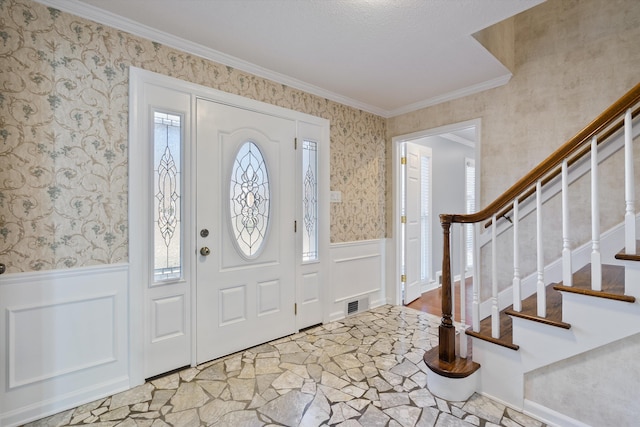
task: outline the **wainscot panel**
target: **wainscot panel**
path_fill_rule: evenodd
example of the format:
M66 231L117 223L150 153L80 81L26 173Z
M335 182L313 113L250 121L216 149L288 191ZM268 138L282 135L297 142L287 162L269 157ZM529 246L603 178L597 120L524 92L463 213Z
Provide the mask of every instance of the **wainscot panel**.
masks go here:
M128 357L128 264L39 272L9 274L0 278L0 340L2 344L0 354L0 426L11 426L37 419L104 397L129 388Z
M330 248L331 260L330 300L329 321L339 320L352 312L348 307L353 307L357 312L382 305L386 303L384 280L385 274L385 240L381 239L332 244Z

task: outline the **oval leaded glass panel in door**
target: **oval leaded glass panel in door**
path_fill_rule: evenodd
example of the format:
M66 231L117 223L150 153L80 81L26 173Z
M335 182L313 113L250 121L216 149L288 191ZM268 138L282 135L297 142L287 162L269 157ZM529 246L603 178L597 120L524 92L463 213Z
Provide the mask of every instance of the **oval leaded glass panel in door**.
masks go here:
M261 151L254 142L248 141L241 146L234 160L230 180L230 217L231 225L237 246L241 254L248 258L254 258L258 256L266 239L269 224L270 204L270 191L267 167Z

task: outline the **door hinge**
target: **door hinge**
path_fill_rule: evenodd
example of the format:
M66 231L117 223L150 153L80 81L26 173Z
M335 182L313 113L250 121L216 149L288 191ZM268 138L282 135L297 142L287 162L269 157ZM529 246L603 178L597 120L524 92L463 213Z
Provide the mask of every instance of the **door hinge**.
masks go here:
M297 303L294 303L294 315L297 315Z
M294 220L294 232L297 232L297 222L298 221Z
M404 214L402 217L401 215L401 222L402 224L406 224L407 220L407 218Z
M406 283L406 275L402 274L404 275L401 275L401 282Z
M297 138L298 137L294 138L294 150L297 150Z
M407 162L407 158L405 157L401 157L400 161L402 165L405 165Z

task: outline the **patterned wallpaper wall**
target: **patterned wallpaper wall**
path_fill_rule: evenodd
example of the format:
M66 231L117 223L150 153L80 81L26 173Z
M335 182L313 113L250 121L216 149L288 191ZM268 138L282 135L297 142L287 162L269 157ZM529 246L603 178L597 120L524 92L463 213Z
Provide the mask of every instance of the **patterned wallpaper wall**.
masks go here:
M0 258L12 272L67 268L127 261L127 198L128 68L134 66L283 107L322 117L331 120L331 189L343 191L343 203L331 205L331 242L342 242L381 238L385 237L385 119L152 42L27 0L0 0Z

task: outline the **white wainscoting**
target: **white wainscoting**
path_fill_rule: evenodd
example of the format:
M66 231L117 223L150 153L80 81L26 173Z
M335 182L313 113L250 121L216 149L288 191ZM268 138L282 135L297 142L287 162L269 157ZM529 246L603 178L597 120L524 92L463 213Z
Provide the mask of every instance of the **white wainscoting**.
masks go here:
M346 317L346 304L350 301L368 298L370 309L386 303L385 288L385 239L343 243L330 244L331 271L330 276L329 321L334 321Z
M129 388L128 355L128 264L38 272L9 274L0 277L0 426L13 426L44 417Z

